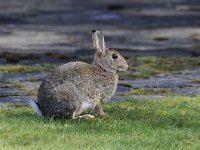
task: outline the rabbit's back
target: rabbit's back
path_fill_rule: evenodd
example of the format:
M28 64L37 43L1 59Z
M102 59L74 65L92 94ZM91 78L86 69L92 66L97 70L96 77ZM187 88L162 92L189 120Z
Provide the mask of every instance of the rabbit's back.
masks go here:
M71 62L61 66L56 69L45 78L39 89L38 94L38 101L44 114L52 116L59 112L62 112L61 115L64 113L70 113L65 115L71 115L71 112L65 112L66 108L64 107L69 107L73 111L79 105L83 102L86 101L90 103L95 105L96 101L104 101L109 100L114 93L117 85L118 77L116 73L109 73L104 70L100 67L96 65L92 64L88 64L83 62Z
M78 87L80 87L82 84L91 86L90 82L93 82L93 84L99 85L107 83L114 83L114 80L118 79L118 75L115 73L109 73L104 70L100 67L96 65L83 62L79 61L80 62L73 62L67 63L57 68L44 79L44 82L48 82L51 86L52 87L60 86L62 84L71 83Z

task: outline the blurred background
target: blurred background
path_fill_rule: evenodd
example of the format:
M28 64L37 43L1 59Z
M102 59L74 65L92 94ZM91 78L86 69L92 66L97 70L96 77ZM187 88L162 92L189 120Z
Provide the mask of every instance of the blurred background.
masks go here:
M6 52L23 53L33 53L38 54L51 52L56 53L64 53L67 55L76 55L84 53L84 55L93 54L91 38L90 33L91 29L99 29L105 34L107 47L112 47L134 55L139 52L147 52L151 54L162 55L182 55L196 56L200 55L199 47L200 35L200 1L196 0L103 0L99 1L87 0L86 1L80 0L33 0L29 1L25 0L1 0L0 5L0 50L1 54ZM3 62L6 60L0 60Z
M192 94L199 93L200 89L200 68L200 0L102 0L100 1L88 0L8 0L0 0L0 66L1 88L0 97L28 95L29 96L36 95L39 84L48 71L58 65L71 61L82 60L88 62L92 62L94 51L92 44L90 31L93 29L101 30L104 34L107 47L116 49L125 56L129 64L129 68L128 72L120 74L121 83L120 81L119 92L126 92L136 88L140 91L131 94L145 94L144 88L151 89L146 92L152 93L151 88L162 89L156 93L159 95L169 91ZM16 84L13 80L17 80L19 87ZM27 85L30 89L27 93Z

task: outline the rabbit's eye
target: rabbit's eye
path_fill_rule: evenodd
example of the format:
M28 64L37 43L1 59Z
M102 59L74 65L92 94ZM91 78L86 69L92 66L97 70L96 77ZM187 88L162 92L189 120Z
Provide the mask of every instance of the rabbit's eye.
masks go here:
M113 59L117 59L118 57L118 55L114 53L112 56Z

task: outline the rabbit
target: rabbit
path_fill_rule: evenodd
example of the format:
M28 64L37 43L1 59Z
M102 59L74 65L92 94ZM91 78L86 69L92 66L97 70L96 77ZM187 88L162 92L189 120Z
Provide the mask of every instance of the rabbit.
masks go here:
M110 100L110 99L115 93L118 81L118 71L125 71L129 68L127 62L125 59L120 53L113 49L107 49L104 40L104 35L100 31L96 30L91 31L93 41L93 45L96 51L93 63L89 64L81 61L71 62L65 64L60 66L53 71L45 77L38 90L38 102L34 101L35 104L31 105L37 114L41 116L57 118L70 118L74 119L77 118L86 117L92 118L95 117L89 114L82 115L86 110L91 109L95 110L98 116L103 118L108 115L103 111L102 104Z

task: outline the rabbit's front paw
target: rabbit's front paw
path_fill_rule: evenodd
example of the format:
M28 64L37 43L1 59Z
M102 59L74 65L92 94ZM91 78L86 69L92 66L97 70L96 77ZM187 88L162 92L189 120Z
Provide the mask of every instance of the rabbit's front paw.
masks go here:
M98 116L102 118L106 118L107 114L103 111L102 106L103 105L99 104L95 106L95 110Z
M108 116L108 114L104 112L103 112L98 115L102 118L107 118Z

